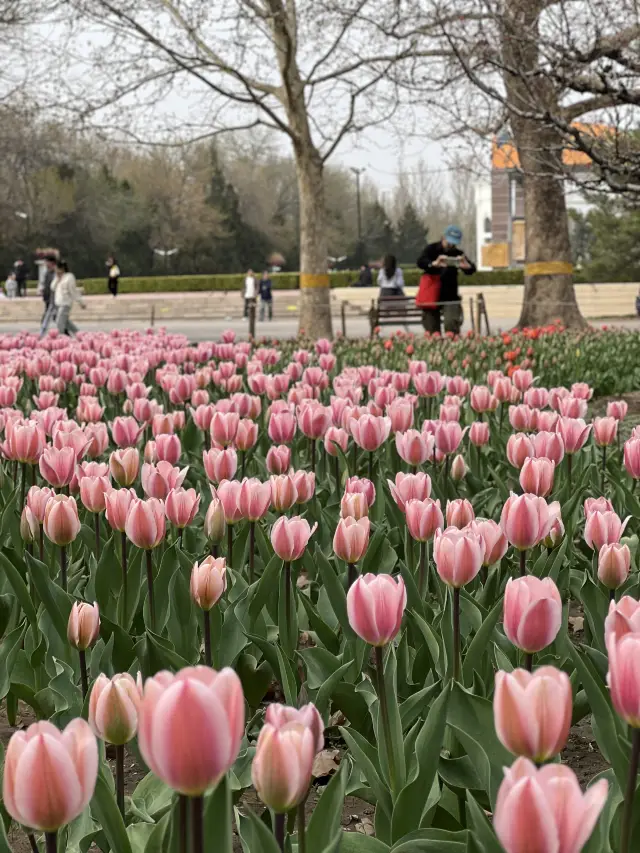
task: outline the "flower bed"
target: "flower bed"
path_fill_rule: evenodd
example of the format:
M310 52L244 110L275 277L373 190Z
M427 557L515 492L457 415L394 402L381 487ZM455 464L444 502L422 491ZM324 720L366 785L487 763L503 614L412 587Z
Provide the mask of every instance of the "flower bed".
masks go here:
M0 850L42 849L150 853L237 849L235 830L244 851L519 853L639 850L640 832L633 812L640 747L640 609L637 573L640 439L621 394L638 388L639 335L611 330L572 333L555 326L485 339L431 339L406 335L359 341L236 342L233 332L198 346L164 332L0 337L0 632L3 664L0 689L10 728L21 718L39 721L14 733L5 751ZM591 734L601 755L585 775L579 740ZM355 833L344 831L343 811L360 803ZM611 396L596 418L594 394ZM126 776L132 762L149 774Z

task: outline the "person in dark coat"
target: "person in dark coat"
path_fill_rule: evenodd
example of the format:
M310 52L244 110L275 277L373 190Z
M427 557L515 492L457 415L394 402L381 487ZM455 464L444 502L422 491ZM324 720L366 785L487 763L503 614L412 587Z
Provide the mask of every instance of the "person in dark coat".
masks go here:
M268 271L264 271L259 283L260 307L259 319L263 322L265 315L265 310L268 314L268 319L271 320L273 315L272 281Z
M111 256L107 259L106 265L108 270L108 288L114 299L117 295L118 291L119 278L121 273L115 257Z
M28 269L23 260L18 258L14 265L14 272L15 272L18 290L18 296L25 297L27 292Z
M449 225L440 240L427 246L418 259L417 266L428 275L436 275L440 277L440 288L439 301L445 305L423 309L423 325L426 331L432 333L441 331L441 321L444 317L444 331L459 335L463 320L463 311L458 286L458 271L461 270L466 276L476 272L476 267L460 247L462 242L463 234L459 226Z

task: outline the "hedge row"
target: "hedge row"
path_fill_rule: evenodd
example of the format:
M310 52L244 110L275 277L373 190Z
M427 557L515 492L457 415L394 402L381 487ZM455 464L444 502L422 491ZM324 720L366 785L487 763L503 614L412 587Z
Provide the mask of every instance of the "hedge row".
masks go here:
M238 291L243 288L244 274L227 274L225 275L202 275L125 277L120 280L120 291L124 293L145 293L210 291ZM471 276L460 276L461 283L485 287L500 285L522 284L524 279L523 269L510 270L480 271ZM274 273L272 277L273 288L279 290L290 290L297 289L299 282L299 273ZM353 271L340 271L330 273L331 288L347 287L357 280L358 273ZM85 279L80 281L86 294L104 294L108 292L105 278ZM415 268L405 268L404 273L406 286L417 286L421 272ZM577 272L574 277L575 283L585 283L588 279ZM35 282L30 282L28 286L35 286Z

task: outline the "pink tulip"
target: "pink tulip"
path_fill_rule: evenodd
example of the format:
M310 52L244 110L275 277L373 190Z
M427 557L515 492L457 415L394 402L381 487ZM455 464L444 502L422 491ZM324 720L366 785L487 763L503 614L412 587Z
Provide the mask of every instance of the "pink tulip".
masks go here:
M458 375L448 378L446 385L448 394L454 394L461 397L465 397L470 392L470 382L461 376Z
M396 448L399 455L406 463L414 467L417 467L424 464L429 457L430 445L429 446L428 436L414 429L411 429L404 433L396 432L395 437Z
M461 414L461 406L454 404L444 404L440 406L439 415L439 419L443 422L459 422Z
M446 519L447 527L454 527L460 529L466 527L469 523L475 519L475 513L472 505L467 499L458 499L453 501L448 501L446 507Z
M104 423L89 423L84 428L84 432L87 443L85 455L91 459L95 459L102 455L107 449L109 442L107 428Z
M19 529L21 538L24 542L29 544L32 543L38 539L40 530L40 525L37 519L29 507L25 505L21 513Z
M60 450L50 447L46 447L43 451L39 461L39 469L42 476L51 486L58 489L69 485L74 475L76 463L76 454L72 447L67 447Z
M239 421L235 439L235 447L240 451L245 452L251 449L257 443L258 435L258 425L251 419L246 418Z
M464 458L461 454L457 454L454 458L451 464L450 473L451 479L455 482L461 482L467 474L467 467Z
M290 518L281 516L272 527L271 534L271 542L275 552L286 564L301 558L306 548L310 538L317 526L310 527L308 521L297 516Z
M526 459L530 457L534 456L534 447L530 438L523 433L518 433L510 436L507 442L506 451L508 460L512 466L521 469Z
M278 813L286 813L303 801L306 796L310 785L315 751L315 742L312 730L298 722L286 722L277 727L267 721L260 732L252 765L252 781L258 795L263 803Z
M536 417L533 409L526 405L523 404L509 407L509 421L514 430L523 431L534 429L536 425Z
M500 671L496 673L493 704L496 733L506 749L518 756L524 756L540 764L549 760L562 751L566 745L572 718L572 691L569 676L552 666L545 666L536 670L533 674L522 669L517 669L510 673Z
M138 724L138 711L141 699L141 691L130 673L119 673L110 678L100 672L91 690L88 718L91 728L97 737L108 743L116 745L124 745L136 736Z
M620 421L626 418L628 411L628 403L622 399L618 401L610 401L607 405L606 413L607 417L612 417Z
M605 645L608 647L611 641L617 642L623 635L631 633L640 634L640 602L628 596L624 596L617 603L611 600L608 614L605 620Z
M111 484L107 477L82 477L79 481L80 496L82 503L87 510L92 513L99 513L105 511L105 500L107 495L112 489Z
M437 397L443 390L445 382L444 377L437 371L415 373L412 377L414 386L418 395L424 397Z
M550 764L538 769L528 758L520 757L508 770L498 792L493 821L496 833L506 853L580 853L590 836L607 799L608 783L603 779L592 785L584 795L574 772L567 765Z
M345 493L341 500L340 518L344 518L351 517L358 520L364 517L368 517L369 511L369 506L365 494L356 492L357 493Z
M482 413L490 411L495 411L498 405L498 400L486 386L475 386L471 389L470 398L470 405L473 410L478 413Z
M62 429L62 424L57 424L54 428L52 433L53 443L53 447L57 450L61 450L64 448L71 448L74 452L76 460L80 460L84 455L88 442L84 432L81 428L75 426L68 431Z
M238 495L238 508L243 517L251 522L255 522L263 518L267 513L271 504L271 483L267 482L263 483L256 478L246 478L242 481Z
M235 480L231 481L227 480L222 480L215 491L212 487L212 494L219 499L222 505L224 512L226 524L232 525L242 520L243 516L239 507L239 498L241 487L241 483Z
M624 443L624 466L629 476L635 480L640 479L640 438L634 438L632 437Z
M80 531L81 525L79 519L77 505L74 498L63 495L55 495L46 503L43 525L44 531L47 537L52 543L64 548L76 539Z
M216 411L213 415L210 426L210 433L212 441L217 445L222 447L226 447L232 444L236 437L240 419L238 414L234 412L224 412Z
M525 460L520 473L519 481L522 488L523 492L542 497L548 496L553 489L554 479L555 463L549 459L542 457L535 458L531 457Z
M142 433L142 429L133 417L116 417L111 425L111 431L114 443L120 448L134 447L137 443Z
M136 480L138 475L140 464L140 456L138 450L134 447L115 451L111 455L109 461L109 466L111 474L116 483L122 487L131 487Z
M173 466L168 462L158 462L157 465L151 465L145 462L142 467L141 480L142 487L147 497L165 500L170 490L178 488L182 485L188 471L188 467L181 470Z
M280 513L288 511L297 501L297 490L293 478L289 473L277 476L270 477L271 489L271 501L274 509Z
M481 536L469 528L462 530L449 526L444 532L440 530L436 531L434 543L434 560L438 574L444 583L454 588L459 588L465 585L475 578L483 564L485 551L484 541Z
M442 453L446 455L452 454L458 449L464 434L462 428L458 422L442 422L437 427L435 431L435 447Z
M168 520L178 529L184 529L192 523L199 509L200 501L200 497L193 488L186 490L184 488L178 487L170 490L166 498L165 507L165 513Z
M3 780L3 802L7 811L16 822L35 830L53 833L79 816L88 805L93 795L98 771L98 749L96 740L87 722L81 719L73 719L61 733L52 723L45 721L34 723L25 730L15 731L6 750Z
M640 635L636 633L627 633L620 635L609 635L607 643L607 648L609 660L609 667L607 679L613 706L619 716L630 726L634 728L640 728L640 678L638 674L638 662L640 651Z
M348 478L345 484L345 494L352 494L361 493L366 497L367 505L369 507L374 506L376 495L375 487L372 481L363 477L353 476Z
M493 392L500 403L505 403L510 401L513 388L511 380L507 377L502 376L496 378L493 384Z
M478 518L470 523L470 528L482 538L485 548L483 566L488 567L493 565L502 559L508 549L508 541L501 527L495 521L481 518Z
M347 597L347 609L349 624L356 634L372 646L381 647L392 641L399 632L407 599L405 587L402 578L395 580L389 575L383 574L378 575L366 574L357 579L350 588Z
M586 520L584 536L586 542L589 547L599 552L603 545L615 543L619 542L629 520L629 517L623 522L615 512L609 511L601 512L596 510L590 513Z
M413 539L420 542L426 542L433 538L437 530L444 527L444 520L439 500L433 500L429 498L424 500L408 500L405 505L405 512L408 530Z
M505 591L504 606L504 631L511 643L528 654L539 652L554 641L560 629L562 620L562 604L559 591L553 580L547 577L542 580L529 574L529 576L508 580Z
M226 560L222 558L216 558L209 556L200 563L196 562L193 567L190 582L190 590L193 601L204 611L209 611L220 599L226 589Z
M593 512L598 511L602 513L610 511L611 512L615 511L611 502L611 501L602 496L597 498L589 498L585 499L583 507L584 511L585 519Z
M163 502L154 498L146 500L136 499L131 502L125 525L125 531L127 536L132 543L143 550L151 550L158 546L164 538L166 530L166 519Z
M162 434L157 436L155 441L157 461L162 461L167 462L174 466L179 462L182 453L180 438L174 434Z
M349 438L349 434L344 429L334 426L330 426L327 430L324 437L324 443L325 451L329 456L337 457L338 453L336 445L345 453L346 453Z
M210 404L205 405L200 405L191 412L193 420L200 431L205 432L210 431L211 422L216 409Z
M269 419L268 426L268 433L269 437L274 443L281 444L290 444L293 440L296 430L296 417L289 411L281 411L283 412L272 413Z
M537 458L547 458L554 462L557 467L564 457L564 443L560 435L555 432L545 431L541 431L536 434L529 436L534 451L533 456Z
M70 645L81 651L88 649L99 638L100 622L99 609L97 603L91 605L85 602L74 602L68 619L67 636Z
M233 670L226 668L218 672L207 667L186 667L174 675L163 670L145 682L143 696L139 709L138 743L142 757L153 773L170 787L184 795L197 796L214 787L235 761L239 752L244 732L244 699L240 680Z
M556 517L544 498L531 494L525 494L518 496L512 493L503 506L500 522L502 528L510 544L520 551L528 550L541 542L547 535Z
M386 441L389 436L391 428L391 420L387 417L377 417L373 415L366 414L358 419L352 418L349 422L349 430L355 441L358 446L365 451L374 452Z
M316 482L315 479L315 473L300 470L290 473L297 492L296 504L304 504L311 500L314 495Z
M573 383L570 390L572 395L576 398L582 399L588 402L593 397L594 389L590 387L587 383L581 382Z
M9 422L6 429L7 442L11 448L7 458L23 463L35 465L38 461L45 447L45 436L43 428L34 422L19 424Z
M588 405L585 400L571 396L558 400L558 410L561 417L576 418L583 418L586 416L588 409Z
M529 406L536 409L543 409L548 405L549 399L549 393L546 388L538 387L531 387L524 392L523 402Z
M153 415L151 423L153 437L156 438L161 434L172 434L175 430L173 416L160 412Z
M336 529L333 540L333 550L338 557L349 564L356 564L365 554L369 543L370 523L366 516L357 520L353 517L341 518Z
M471 424L469 432L469 439L477 448L485 445L490 441L490 428L487 422L476 421Z
M566 454L573 454L581 450L588 438L591 430L591 426L585 424L584 420L566 417L562 417L558 420L557 427L557 431L563 440Z
M287 472L291 466L291 451L289 447L284 445L270 447L266 459L266 467L270 474L277 475L283 474Z
M532 371L523 369L516 369L511 376L512 382L517 389L522 392L526 391L533 384L534 378Z
M430 476L422 472L415 474L408 474L397 472L394 485L393 481L387 480L390 492L396 504L403 513L406 505L409 500L415 500L422 501L430 497L431 491L431 481Z
M107 521L112 529L119 532L124 532L125 530L127 516L132 502L137 499L137 495L133 489L126 489L111 489L105 496L105 508Z
M414 418L414 408L412 402L406 399L396 399L386 407L386 415L390 418L391 424L391 431L395 433L400 432L405 432L411 428Z
M223 480L233 480L237 471L237 454L235 449L229 447L222 449L212 448L211 450L203 451L203 462L206 474L209 480L215 483L219 483Z
M32 486L27 493L26 504L40 525L44 523L46 505L50 498L54 496L54 491L47 487L41 488L37 486Z
M596 417L593 422L593 430L595 442L598 446L603 447L610 446L615 443L617 436L618 422L615 418L611 417L600 418Z
M304 726L312 731L314 742L314 748L317 755L324 747L324 724L321 716L314 704L309 703L299 708L299 709L277 703L272 703L267 706L264 722L278 728L290 723L296 723Z
M616 589L623 585L629 576L631 559L631 553L629 548L626 544L614 543L609 544L605 544L600 548L598 562L598 578L603 585L610 589Z
M316 402L310 402L298 408L297 419L299 429L307 438L315 440L323 438L332 421L331 409Z

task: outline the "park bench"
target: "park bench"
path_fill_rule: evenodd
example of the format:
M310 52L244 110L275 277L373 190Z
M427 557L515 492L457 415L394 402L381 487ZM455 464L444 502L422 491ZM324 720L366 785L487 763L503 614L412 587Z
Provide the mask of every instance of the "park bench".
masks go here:
M422 324L422 309L415 306L415 297L393 295L395 296L384 296L373 300L369 314L372 337L376 328L381 326L402 325L406 328L411 324Z

